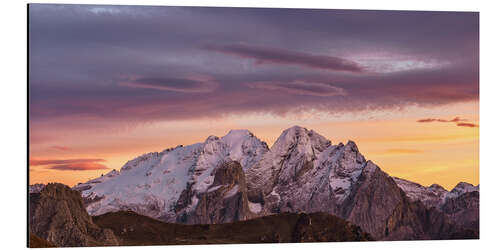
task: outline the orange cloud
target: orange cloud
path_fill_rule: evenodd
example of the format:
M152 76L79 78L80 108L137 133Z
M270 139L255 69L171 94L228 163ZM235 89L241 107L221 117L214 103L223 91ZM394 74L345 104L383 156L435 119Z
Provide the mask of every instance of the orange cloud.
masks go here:
M416 121L422 123L433 122L453 122L468 121L465 119L463 119L459 117L455 117L454 119L449 120L437 118L427 118L418 120Z
M479 127L479 125L472 123L457 123L457 126L465 127L469 127L473 128L475 127Z
M95 170L108 169L108 167L104 165L97 163L90 162L88 163L82 163L64 164L54 165L46 168L50 169L66 171L69 170L78 171L91 170Z
M467 119L463 119L459 117L455 117L455 118L450 120L434 118L427 118L418 120L416 121L420 123L437 122L452 122L456 123L457 126L464 127L472 127L470 128L478 127L478 125L473 123L466 123L462 121L467 121Z
M61 160L57 159L41 160L34 160L36 159L30 160L30 165L33 166L53 165L66 164L88 163L102 162L107 161L103 159L85 158L87 159L65 159Z

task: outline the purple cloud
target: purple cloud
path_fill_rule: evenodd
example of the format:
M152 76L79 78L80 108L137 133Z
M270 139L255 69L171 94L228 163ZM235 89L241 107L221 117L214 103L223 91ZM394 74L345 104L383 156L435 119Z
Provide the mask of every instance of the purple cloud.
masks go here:
M199 76L197 77L182 78L160 77L144 77L132 79L128 81L122 82L121 81L120 85L125 86L136 88L140 88L160 90L179 92L188 93L205 93L214 91L218 84L210 79L209 77L203 77Z
M298 95L305 95L326 97L331 96L346 96L347 94L345 90L341 88L324 83L305 82L299 81L292 82L255 82L247 84L251 88L266 90L278 91Z
M358 73L363 71L362 67L355 62L338 57L330 56L316 55L302 52L273 48L268 48L240 44L230 45L223 46L211 45L205 46L205 49L222 53L234 55L244 58L256 59L256 64L277 64L300 65L312 68L336 71L344 71Z

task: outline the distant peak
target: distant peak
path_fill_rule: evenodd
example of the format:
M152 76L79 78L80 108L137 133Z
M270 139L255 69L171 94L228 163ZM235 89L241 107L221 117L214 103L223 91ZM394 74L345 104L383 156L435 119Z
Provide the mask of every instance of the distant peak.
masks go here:
M293 145L299 142L303 145L307 145L320 151L324 150L327 147L331 145L331 142L327 139L313 130L309 130L305 128L298 126L293 126L281 132L282 133L276 141L273 146L274 148L282 153L285 151L288 151L290 145Z
M308 130L306 128L298 126L299 125L295 125L289 128L284 130L282 133L297 132L302 131L307 132Z
M438 184L433 184L429 186L429 188L437 190L443 190L447 191L445 188Z
M241 136L253 136L253 135L249 130L245 129L231 129L224 137Z
M208 136L206 140L205 141L205 142L209 142L217 140L219 140L219 137L213 135L209 135L211 136Z
M459 182L452 190L451 192L454 193L460 193L458 194L465 193L474 191L478 191L479 189L479 185L477 186L473 186L475 185L465 182Z
M351 140L348 140L348 141L345 146L347 148L352 150L353 151L359 151L357 146L355 142Z
M475 186L471 184L466 182L459 182L456 186L455 188L461 188L472 187Z

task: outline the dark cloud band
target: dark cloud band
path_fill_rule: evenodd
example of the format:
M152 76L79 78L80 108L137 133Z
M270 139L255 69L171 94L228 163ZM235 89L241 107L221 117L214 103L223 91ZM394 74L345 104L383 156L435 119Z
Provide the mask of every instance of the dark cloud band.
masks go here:
M206 77L177 78L163 77L140 77L142 78L137 78L130 81L122 82L121 81L120 85L125 86L136 88L140 88L170 91L188 93L205 93L214 91L217 86L217 83L213 82L210 78Z
M96 163L76 163L72 164L66 164L54 165L46 168L49 169L65 171L78 171L95 170L99 170L108 169L108 167L102 164Z
M246 45L228 45L224 46L210 45L206 45L205 49L222 53L230 54L245 58L255 59L257 64L285 64L300 65L312 68L336 71L345 71L358 73L363 71L360 65L352 61L344 59L338 57L318 55L294 51L272 48L268 48Z
M305 95L326 97L331 96L344 96L348 94L344 89L337 87L324 83L310 83L299 81L294 82L255 82L247 84L250 88L261 89L266 90L279 91L290 94L299 95Z
M30 165L35 166L47 165L58 164L68 164L81 163L100 162L105 162L105 160L104 159L90 158L87 158L83 159L56 159L40 160L34 159L30 160Z

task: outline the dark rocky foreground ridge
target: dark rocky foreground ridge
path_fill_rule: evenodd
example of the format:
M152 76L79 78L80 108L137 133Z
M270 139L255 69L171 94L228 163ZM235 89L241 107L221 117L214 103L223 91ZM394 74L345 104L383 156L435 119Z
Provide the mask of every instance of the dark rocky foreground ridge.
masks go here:
M30 229L29 247L58 247L107 246L193 244L216 244L300 242L366 241L372 240L371 236L363 231L357 226L335 216L323 213L306 214L302 213L283 213L249 220L219 224L202 224L192 225L167 223L128 211L115 212L93 217L89 216L83 208L83 203L79 193L62 184L49 184L38 193L30 194Z

